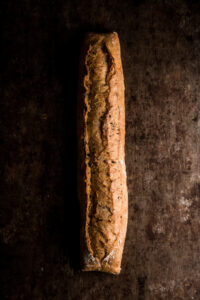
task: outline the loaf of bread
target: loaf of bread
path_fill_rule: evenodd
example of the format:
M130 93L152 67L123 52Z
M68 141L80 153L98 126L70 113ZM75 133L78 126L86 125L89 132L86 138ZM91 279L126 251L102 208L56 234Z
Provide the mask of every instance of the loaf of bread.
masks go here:
M127 227L128 209L128 202L126 176L125 157L124 147L125 145L125 115L124 92L124 81L121 61L120 46L119 40L117 32L102 34L88 33L85 38L83 44L80 61L78 116L78 194L80 202L81 212L81 265L83 271L100 271L115 274L119 274L121 269L121 263Z

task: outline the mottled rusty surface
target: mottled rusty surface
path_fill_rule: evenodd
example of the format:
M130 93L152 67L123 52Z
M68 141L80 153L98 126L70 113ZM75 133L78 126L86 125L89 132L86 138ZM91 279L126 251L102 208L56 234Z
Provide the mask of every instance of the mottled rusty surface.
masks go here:
M1 74L0 145L0 267L0 299L67 300L121 300L200 299L200 164L199 151L200 121L199 117L200 103L200 86L199 82L200 64L200 2L188 0L144 1L64 1L38 1L24 0L20 1L3 1L0 5L2 35L0 52ZM79 50L82 37L85 31L113 31L117 31L120 37L126 89L126 156L129 196L129 221L121 274L117 276L100 273L79 272L79 207L76 194L76 105Z

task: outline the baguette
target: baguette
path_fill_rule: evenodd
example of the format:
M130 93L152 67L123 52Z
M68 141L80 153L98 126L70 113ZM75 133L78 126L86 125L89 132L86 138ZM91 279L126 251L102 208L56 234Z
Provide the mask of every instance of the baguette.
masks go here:
M85 38L83 44L80 61L78 116L78 194L81 210L81 237L80 241L81 247L81 266L83 271L100 271L115 274L119 274L121 269L121 263L127 229L128 209L128 199L126 178L125 155L124 149L125 143L125 115L124 92L124 81L121 61L120 46L119 40L117 32L102 34L88 33Z

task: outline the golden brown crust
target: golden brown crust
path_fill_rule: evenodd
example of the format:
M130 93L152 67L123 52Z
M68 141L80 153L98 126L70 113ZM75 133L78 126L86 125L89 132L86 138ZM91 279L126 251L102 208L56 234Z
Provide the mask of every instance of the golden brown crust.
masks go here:
M78 174L78 179L79 197L81 205L81 215L82 219L81 230L82 266L84 271L92 271L96 270L116 274L120 274L122 255L126 233L127 225L127 216L128 212L127 203L128 199L127 195L126 174L124 155L125 129L124 83L120 51L120 45L117 33L112 33L102 34L88 33L83 43L80 71L80 85L78 109L78 145L79 149Z

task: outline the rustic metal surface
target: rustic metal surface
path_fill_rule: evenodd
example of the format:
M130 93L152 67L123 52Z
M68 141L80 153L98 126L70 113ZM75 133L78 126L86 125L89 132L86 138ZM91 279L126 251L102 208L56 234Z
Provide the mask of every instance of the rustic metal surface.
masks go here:
M0 141L0 168L1 172L0 195L0 275L1 279L0 298L12 300L16 299L75 300L110 299L115 300L200 299L200 170L199 145L200 123L199 115L200 103L199 71L200 67L200 3L196 1L81 1L23 1L1 1L1 27L3 31L1 42L1 78ZM79 208L76 193L76 106L79 51L83 33L87 31L113 31L117 31L120 37L126 89L126 156L129 196L129 221L121 274L117 276L94 272L79 272Z

